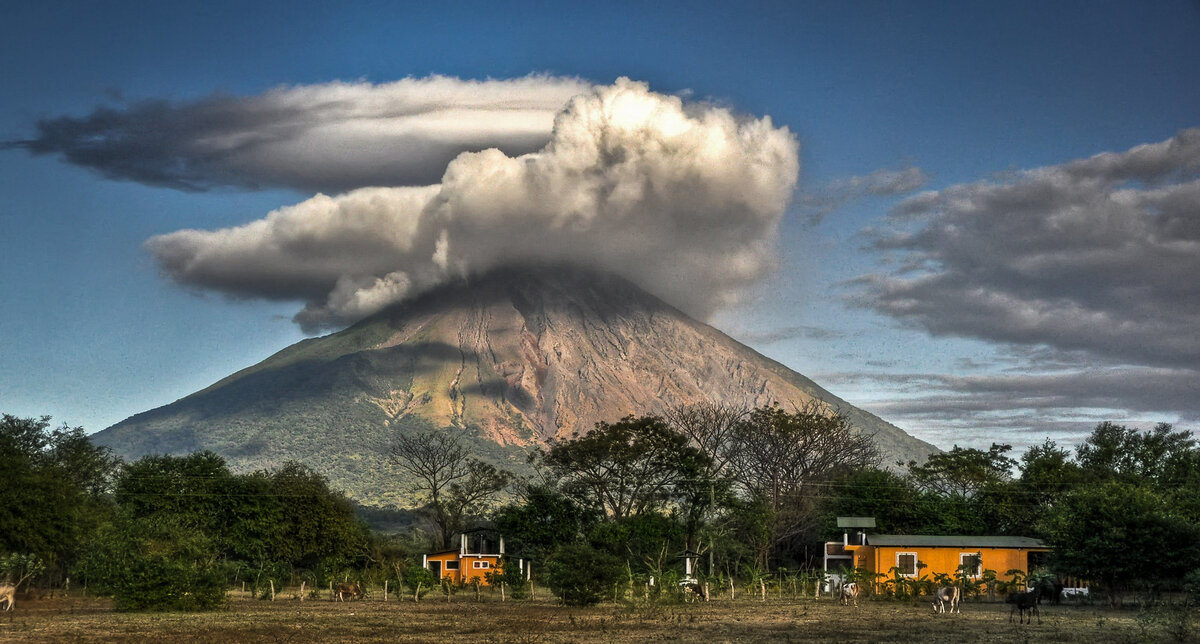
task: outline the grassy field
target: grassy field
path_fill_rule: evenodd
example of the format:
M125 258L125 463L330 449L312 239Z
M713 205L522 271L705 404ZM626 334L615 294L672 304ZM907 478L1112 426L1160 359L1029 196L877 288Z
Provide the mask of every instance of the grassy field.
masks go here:
M64 597L20 602L14 612L0 614L0 641L126 642L420 642L443 641L500 642L631 642L635 641L726 642L879 642L883 641L944 642L1117 642L1200 641L1200 617L1194 609L1181 623L1180 612L1109 611L1095 606L1043 606L1042 624L1009 624L1009 606L1001 603L966 603L961 615L934 615L928 602L863 601L857 606L841 606L830 600L716 600L707 604L607 604L585 609L560 607L548 601L504 602L485 595L481 602L459 595L449 603L428 598L417 604L410 601L382 601L380 597L346 603L288 598L272 602L253 599L234 592L225 610L208 613L118 613L102 598Z

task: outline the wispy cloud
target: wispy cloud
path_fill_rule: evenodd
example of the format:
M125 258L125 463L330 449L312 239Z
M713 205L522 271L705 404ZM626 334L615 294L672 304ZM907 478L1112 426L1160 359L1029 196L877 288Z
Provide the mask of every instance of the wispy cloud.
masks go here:
M841 331L819 327L809 326L789 326L757 331L748 331L738 334L738 338L742 341L751 344L770 344L790 340L798 339L831 340L845 337L845 333Z
M1194 427L1200 420L1200 400L1195 396L1197 377L1193 370L1134 367L1113 367L1051 373L1023 374L988 374L960 376L942 374L846 372L822 375L822 381L843 386L865 387L874 392L869 400L857 400L862 406L945 448L954 444L979 446L994 441L1030 444L1049 436L1071 446L1083 439L1099 421L1109 420L1149 427L1158 422L1180 423L1182 428Z
M907 194L918 190L928 182L928 176L918 167L910 166L899 169L880 169L866 175L859 175L833 181L802 190L797 198L798 210L814 224L818 223L831 213L857 200L871 196L887 196Z
M115 107L99 107L84 117L64 116L39 120L35 137L6 144L38 154L58 154L70 163L95 170L107 178L191 191L228 187L247 189L285 187L307 192L339 192L367 186L420 186L438 183L448 163L462 152L497 148L512 156L539 150L549 141L555 116L570 98L589 90L590 84L579 79L535 75L517 79L473 81L441 76L405 79L390 83L346 82L278 87L257 96L216 95L189 101L147 100Z

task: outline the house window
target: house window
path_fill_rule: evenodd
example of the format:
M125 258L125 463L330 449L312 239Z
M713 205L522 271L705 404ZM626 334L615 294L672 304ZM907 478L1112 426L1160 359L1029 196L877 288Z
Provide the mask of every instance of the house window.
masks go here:
M981 553L960 553L960 570L965 571L966 575L973 578L982 576L982 560Z
M447 560L445 563L445 570L459 570L459 562L456 560Z
M917 565L918 561L916 552L898 552L896 556L896 567L901 576L914 577L917 575Z
M488 569L490 566L490 562L485 560L480 561L473 561L473 568L478 569Z

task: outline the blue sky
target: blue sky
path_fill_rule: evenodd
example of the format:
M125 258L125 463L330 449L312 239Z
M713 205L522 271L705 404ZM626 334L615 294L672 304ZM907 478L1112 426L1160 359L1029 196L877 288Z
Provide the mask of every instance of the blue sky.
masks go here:
M0 111L0 139L21 143L0 150L0 412L43 415L93 431L185 396L306 336L292 320L304 302L228 298L219 290L167 280L145 241L181 230L241 226L314 196L303 181L177 189L71 161L52 145L35 155L27 142L48 139L47 119L84 119L106 105L136 127L137 105L152 99L179 107L219 94L237 103L282 86L321 86L336 81L378 84L437 75L462 79L571 78L605 87L624 76L695 104L713 104L787 128L799 144L800 180L778 231L778 270L747 288L743 305L715 313L714 325L939 447L1009 442L1023 447L1048 437L1072 446L1101 419L1144 426L1161 420L1194 430L1200 417L1200 301L1186 271L1200 262L1196 147L1187 130L1200 126L1200 6L1193 2L923 3L598 3L585 9L561 3L255 3L11 2L0 25L0 63L6 92ZM1108 151L1111 163L1081 161Z

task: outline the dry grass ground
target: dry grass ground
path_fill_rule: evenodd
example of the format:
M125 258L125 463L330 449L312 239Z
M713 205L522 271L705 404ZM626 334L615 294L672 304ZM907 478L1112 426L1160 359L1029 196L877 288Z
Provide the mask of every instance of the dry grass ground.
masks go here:
M861 601L858 607L844 607L831 600L716 600L707 604L607 604L585 609L560 607L548 601L502 602L486 595L480 603L459 594L450 602L428 598L417 605L411 601L383 601L378 597L346 603L288 598L270 603L232 592L227 609L208 613L117 613L108 601L94 598L68 597L21 602L13 613L0 613L0 641L41 642L419 642L446 641L495 642L625 642L639 641L720 642L955 642L1121 642L1172 641L1182 633L1187 641L1198 641L1197 616L1193 610L1186 631L1132 610L1120 611L1078 606L1043 607L1042 624L1009 624L1009 605L968 602L960 615L934 615L928 602Z

